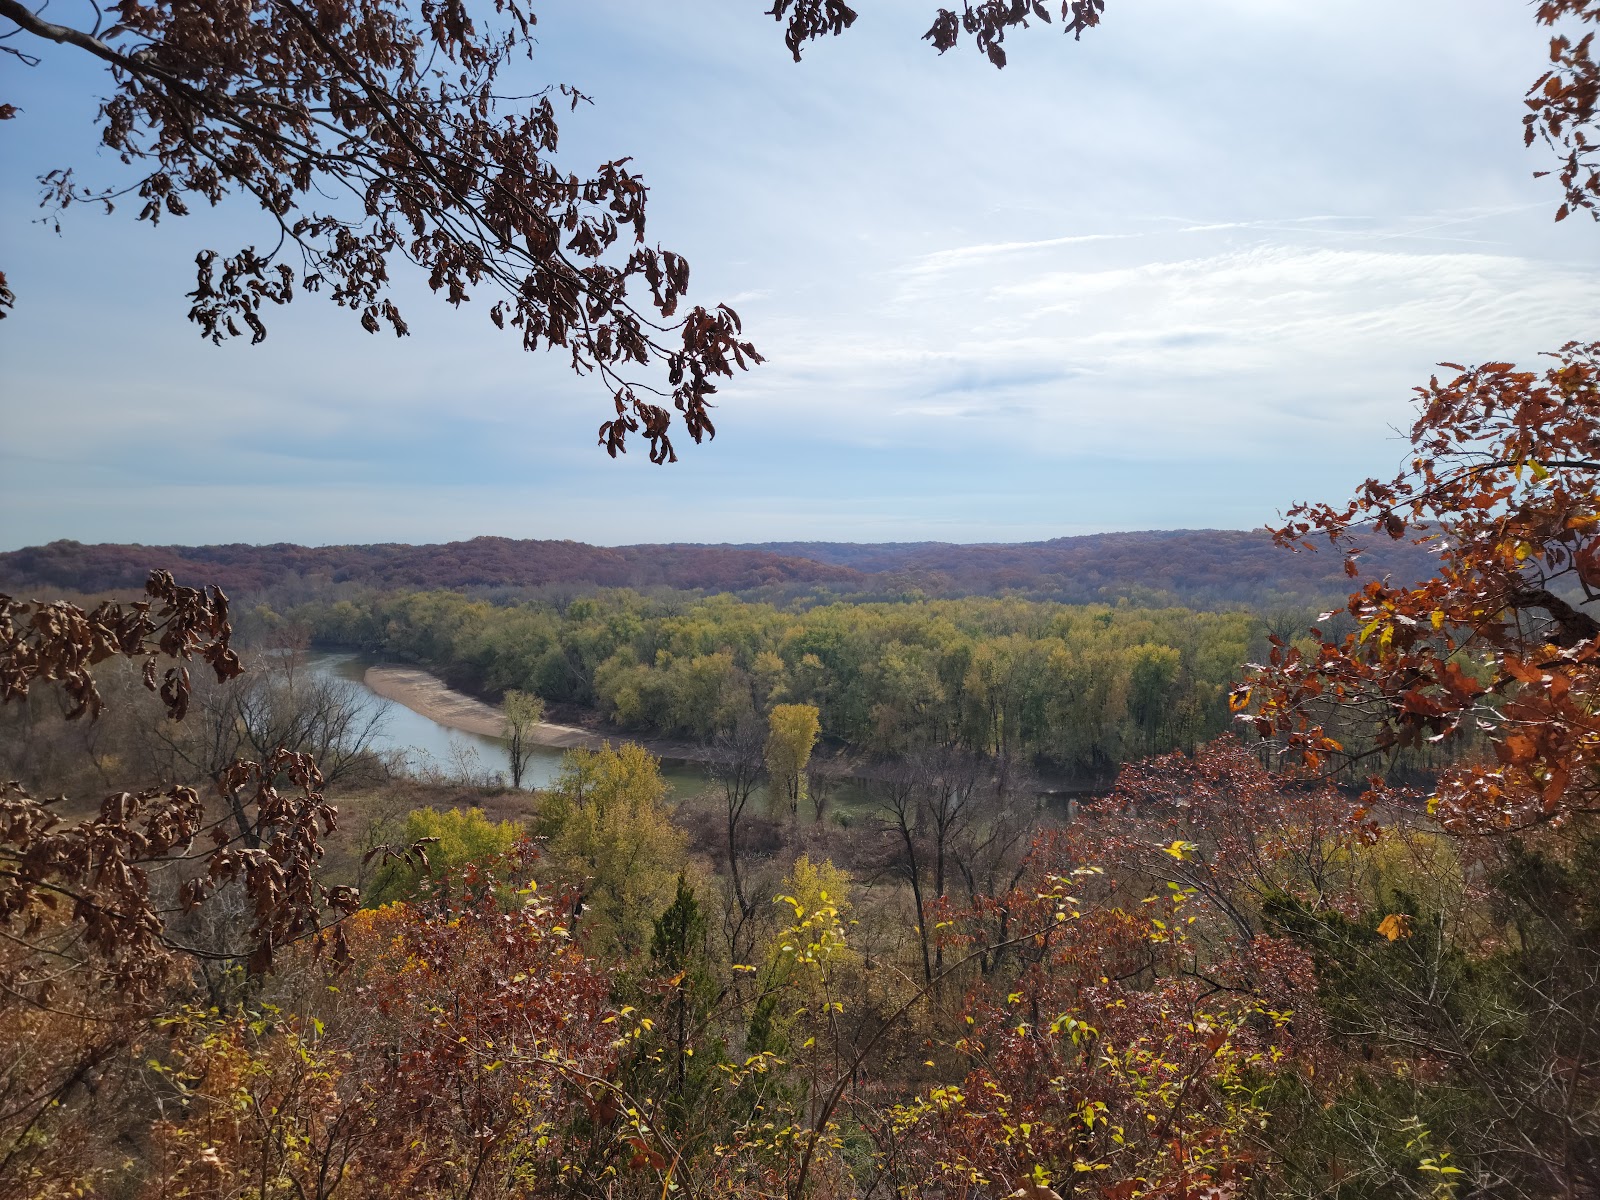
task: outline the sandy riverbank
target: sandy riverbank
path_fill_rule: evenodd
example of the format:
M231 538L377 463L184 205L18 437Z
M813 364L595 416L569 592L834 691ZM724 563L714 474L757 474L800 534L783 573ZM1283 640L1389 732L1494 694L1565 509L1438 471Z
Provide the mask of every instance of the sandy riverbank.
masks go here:
M496 708L453 689L432 674L417 668L394 665L377 665L367 669L364 676L365 685L377 695L406 707L446 727L483 736L498 737L503 736L503 718ZM540 745L560 749L579 747L597 748L605 739L580 727L542 722L532 733L531 740Z

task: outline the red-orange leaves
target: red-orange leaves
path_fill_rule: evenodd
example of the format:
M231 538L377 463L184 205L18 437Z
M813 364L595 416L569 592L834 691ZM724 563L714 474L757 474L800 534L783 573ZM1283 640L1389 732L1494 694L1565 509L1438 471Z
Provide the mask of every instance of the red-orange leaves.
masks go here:
M1518 765L1532 761L1539 750L1534 739L1524 734L1512 734L1497 743L1496 752L1501 762L1511 765Z
M1438 577L1410 588L1370 581L1346 606L1357 630L1337 642L1320 634L1314 661L1278 647L1253 683L1256 708L1245 715L1257 730L1315 757L1332 749L1321 727L1332 701L1344 720L1363 714L1380 749L1454 738L1466 727L1488 735L1499 770L1462 766L1447 770L1437 790L1440 817L1464 829L1502 830L1600 808L1600 630L1587 606L1599 600L1600 560L1600 345L1571 344L1542 375L1495 361L1420 388L1410 469L1386 484L1370 479L1347 506L1299 504L1276 535L1282 545L1309 546L1312 533L1324 534L1335 547L1353 552L1364 529L1408 533L1438 553Z
M1600 102L1600 64L1595 60L1593 32L1575 39L1564 32L1552 36L1549 47L1550 70L1538 77L1529 89L1525 102L1528 112L1523 116L1525 144L1531 145L1538 139L1557 154L1560 162L1558 177L1564 189L1564 201L1554 216L1558 222L1580 207L1595 215L1600 196L1600 141L1592 131ZM1600 22L1600 4L1594 0L1543 0L1537 11L1538 22L1551 27L1570 20L1591 24Z
M306 985L308 1010L257 1015L184 1010L173 1017L161 1074L185 1086L183 1104L169 1104L153 1128L143 1198L253 1194L379 1197L461 1195L529 1198L573 1194L576 1180L615 1183L619 1170L660 1170L668 1161L649 1131L650 1115L626 1114L612 1079L616 1066L609 974L577 953L561 925L571 914L537 903L504 906L486 894L475 901L364 910L348 920L354 969L332 989L308 955L284 954L283 970ZM647 1194L660 1195L663 1185L650 1179Z

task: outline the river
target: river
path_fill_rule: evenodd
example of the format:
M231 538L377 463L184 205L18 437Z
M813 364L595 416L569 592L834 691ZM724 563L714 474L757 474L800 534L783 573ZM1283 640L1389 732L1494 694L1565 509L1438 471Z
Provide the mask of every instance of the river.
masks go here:
M498 775L509 786L510 773L509 754L503 739L452 729L399 703L381 698L366 684L366 672L377 660L346 652L316 652L308 657L307 668L316 675L346 681L359 686L370 703L386 706L371 748L382 755L404 756L406 772L424 777L436 771L446 776L483 778ZM676 801L694 800L715 787L704 764L663 758L661 773ZM564 750L535 745L523 779L526 786L536 788L549 787L559 777ZM870 802L862 783L844 779L829 798L837 810L859 810ZM752 805L759 810L766 800L760 793L752 798Z

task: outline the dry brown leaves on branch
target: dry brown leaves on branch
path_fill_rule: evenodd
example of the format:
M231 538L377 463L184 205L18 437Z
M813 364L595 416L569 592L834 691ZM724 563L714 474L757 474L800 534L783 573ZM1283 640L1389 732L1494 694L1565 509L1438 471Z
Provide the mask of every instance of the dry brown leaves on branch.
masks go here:
M354 888L325 886L317 880L321 836L335 829L336 813L321 794L322 778L312 758L280 747L262 760L233 762L216 779L218 798L208 805L196 789L180 785L112 793L90 818L71 823L61 815L67 799L41 800L17 783L0 783L0 1042L6 1049L0 1087L0 1194L87 1194L104 1166L87 1148L95 1146L93 1100L105 1090L111 1107L150 1019L188 982L196 963L241 964L252 974L272 969L275 951L299 941L324 950L332 917L332 958L345 958L344 920L359 904ZM27 700L34 688L60 686L75 704L71 715L95 719L103 707L92 676L96 665L119 656L144 661L146 679L174 719L183 719L190 692L186 661L198 655L224 680L241 672L230 645L227 600L220 590L180 588L166 572L155 572L142 603L101 605L90 613L66 603L24 604L0 596L0 676L7 699ZM190 917L226 888L245 911L237 920L222 903L220 920ZM163 657L175 663L158 684L157 663Z
M242 945L206 956L245 960L254 973L270 969L274 948L319 932L325 910L354 911L355 891L318 885L312 871L322 852L317 838L335 827L335 812L317 790L321 779L308 757L280 751L264 763L237 763L229 772L224 787L242 794L249 817L249 839L210 818L196 790L182 786L108 796L95 817L75 824L63 823L50 802L38 800L13 783L0 788L0 928L46 951L51 961L77 961L91 966L103 986L135 1000L163 984L178 953L196 953L170 935L156 871L169 870L183 912L198 908L219 886L237 879L249 900L254 921ZM0 983L10 996L48 1005L55 969L42 969L38 960L16 959ZM283 795L271 781L287 775L295 791ZM336 929L335 955L342 953L342 937ZM209 835L210 852L195 845Z
M324 292L369 331L409 332L390 288L401 262L420 268L433 292L455 307L483 295L491 322L516 330L525 349L562 349L578 373L597 373L612 396L617 415L600 426L600 444L615 456L632 432L645 435L653 462L675 459L669 428L678 419L695 442L715 433L708 414L718 381L761 361L732 310L722 305L681 310L690 272L682 257L646 241L646 185L621 155L580 176L557 164L557 105L574 107L587 98L566 85L524 87L509 68L535 55L534 15L521 0L469 7L460 0L411 6L403 0L331 0L311 6L292 0L120 1L104 17L90 4L77 25L57 24L58 11L0 0L0 15L17 27L4 47L23 62L37 62L22 46L54 42L87 53L108 67L110 93L99 110L101 140L136 176L123 186L84 186L67 166L43 176L47 202L56 208L137 200L137 218L154 223L237 197L266 214L267 244L199 254L190 317L209 340L266 337L265 310L304 292Z
M1105 0L1053 0L1050 6L1040 0L981 0L977 3L964 3L959 11L941 7L936 12L934 22L924 37L941 54L957 45L963 34L972 37L975 45L997 68L1005 66L1007 58L1000 44L1009 28L1026 27L1031 19L1047 24L1052 22L1052 6L1057 8L1065 31L1079 38L1083 31L1099 24ZM798 63L805 44L825 37L840 35L854 24L858 13L840 0L775 0L768 14L785 25L785 43Z
M335 829L336 812L321 795L322 778L312 758L280 748L261 762L236 761L217 780L222 816L209 813L195 789L183 786L116 793L103 800L97 817L68 826L50 801L38 800L15 782L0 787L0 927L53 960L91 964L105 984L133 996L154 988L165 976L174 952L189 950L171 938L152 872L164 868L184 912L195 909L220 886L237 880L251 904L254 921L245 944L214 956L246 959L253 972L270 968L274 947L320 932L324 911L353 912L357 897L351 888L325 888L314 879L321 835ZM144 678L174 719L183 719L191 690L185 660L202 657L222 681L240 674L242 666L231 647L227 599L219 589L179 587L167 572L156 571L147 583L148 600L130 604L103 603L92 612L62 602L25 604L0 596L0 681L6 700L24 700L38 684L58 684L76 704L69 716L97 718L103 706L92 675L95 665L119 656L144 661ZM53 975L25 956L1 983L12 998L29 997ZM175 661L158 683L158 659ZM195 848L207 836L210 849Z
M191 686L186 662L198 656L213 669L219 682L237 676L243 668L228 642L231 635L227 597L218 587L195 589L177 585L168 571L155 571L146 583L147 600L126 604L105 601L90 612L65 602L25 603L0 594L0 704L25 699L36 682L59 683L75 704L68 718L97 717L103 705L90 669L114 656L144 660L145 686L159 693L170 717L181 720L187 710ZM157 682L157 661L162 656L176 661Z

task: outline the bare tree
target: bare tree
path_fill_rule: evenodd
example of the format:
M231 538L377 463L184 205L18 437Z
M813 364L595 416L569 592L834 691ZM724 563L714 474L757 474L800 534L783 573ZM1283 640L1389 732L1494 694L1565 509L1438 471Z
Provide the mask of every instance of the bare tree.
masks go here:
M265 756L280 746L312 755L321 767L326 785L331 786L349 777L367 761L374 741L381 734L390 703L374 697L354 682L308 671L300 654L292 652L265 657L252 673L251 683L236 690L236 710L247 742L257 756Z
M926 848L923 830L921 801L925 785L923 765L920 761L907 758L899 761L874 786L879 805L897 844L889 864L893 872L905 880L911 889L925 985L932 985L934 971L927 917L926 890Z
M734 729L716 737L710 773L723 792L726 818L726 853L733 904L729 910L727 935L730 954L735 962L744 961L739 952L748 946L747 930L757 908L747 893L741 866L741 828L751 797L766 777L765 751L767 731L763 723L752 714L740 720Z
M806 784L805 793L813 813L814 822L820 826L823 822L839 780L837 774L826 766L812 762L808 767L806 774Z
M982 758L955 747L926 747L902 759L877 786L878 800L897 845L890 866L912 889L925 983L931 983L942 970L943 950L929 928L930 911L946 899L958 862L958 847L973 825L981 796L987 793L989 782Z
M990 975L999 967L1011 932L1011 914L1006 899L1021 880L1026 869L1026 853L1034 824L1032 811L1015 802L1008 802L997 793L995 807L980 821L974 821L964 836L956 840L952 852L954 867L973 918L992 925L986 942L997 949L981 952L976 960L982 975Z
M308 754L323 766L324 787L347 781L373 762L373 744L381 733L389 705L365 692L358 684L311 671L300 653L292 651L255 655L248 676L224 681L197 680L192 692L188 720L178 723L147 720L134 731L150 773L163 780L201 777L216 781L234 761L247 756L263 761L281 747L293 753Z

